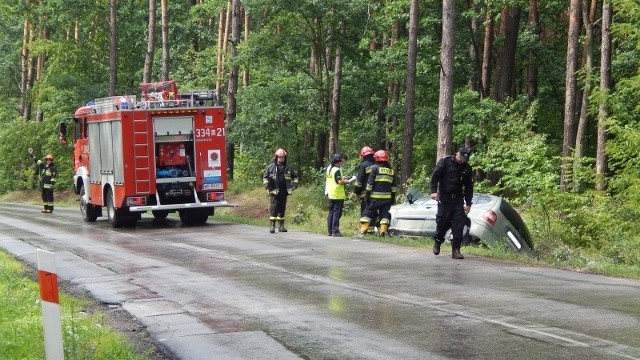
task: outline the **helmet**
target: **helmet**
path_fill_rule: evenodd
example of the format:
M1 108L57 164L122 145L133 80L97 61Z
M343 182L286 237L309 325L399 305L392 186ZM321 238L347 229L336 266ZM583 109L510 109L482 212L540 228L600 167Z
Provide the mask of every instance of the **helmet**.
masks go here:
M389 160L388 156L386 151L382 150L379 150L375 152L374 157L375 161L378 162L385 162Z
M287 155L286 151L284 149L280 148L281 149L276 150L275 155L277 157L281 156L282 157L286 157Z
M52 161L54 160L53 156L51 154L47 154L44 158L45 160L50 159Z
M363 158L369 155L370 155L374 154L374 150L368 146L365 146L361 149L360 154L362 158Z

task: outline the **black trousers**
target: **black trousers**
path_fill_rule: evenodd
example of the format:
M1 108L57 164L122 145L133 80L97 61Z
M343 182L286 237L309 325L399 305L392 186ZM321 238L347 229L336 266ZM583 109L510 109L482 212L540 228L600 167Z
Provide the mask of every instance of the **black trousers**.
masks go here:
M389 211L392 205L392 200L381 200L371 199L370 203L364 213L364 218L368 218L372 222L378 217L381 224L389 224L390 222L391 216Z
M362 199L361 197L360 208L361 211L360 214L361 217L364 216L365 211L369 205L371 200L369 199L371 198L364 197Z
M52 188L45 188L43 187L41 192L43 203L46 205L54 205L54 189Z
M456 249L460 249L463 238L463 231L467 218L464 209L464 199L462 198L439 202L436 216L436 234L434 235L434 239L441 242L444 241L447 231L451 228L452 238L452 248Z
M285 220L285 215L288 193L285 191L281 191L276 195L271 195L270 212L270 220Z
M340 219L342 215L344 206L344 199L329 199L329 206L327 220L327 224L328 234L340 233L339 226Z

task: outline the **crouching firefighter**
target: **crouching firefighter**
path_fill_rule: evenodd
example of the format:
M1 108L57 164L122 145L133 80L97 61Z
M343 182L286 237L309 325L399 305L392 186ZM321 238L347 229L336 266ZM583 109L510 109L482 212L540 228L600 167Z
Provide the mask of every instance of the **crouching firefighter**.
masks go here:
M288 232L284 225L287 200L288 195L292 194L293 190L297 188L298 182L298 176L294 169L286 163L287 154L284 149L279 149L275 152L273 162L269 164L265 170L263 177L263 183L270 196L270 233L275 233L276 220L279 223L278 232Z
M361 223L360 234L364 235L368 230L371 222L377 215L380 220L380 235L386 237L391 217L389 211L395 200L397 189L397 180L393 169L390 164L386 151L382 150L378 150L374 155L374 159L376 164L372 166L370 172L365 190L368 203L363 215L360 220Z
M44 207L41 213L52 213L54 209L54 186L56 181L57 169L52 155L45 155L44 162L41 160L37 160L37 172L41 185L42 198Z

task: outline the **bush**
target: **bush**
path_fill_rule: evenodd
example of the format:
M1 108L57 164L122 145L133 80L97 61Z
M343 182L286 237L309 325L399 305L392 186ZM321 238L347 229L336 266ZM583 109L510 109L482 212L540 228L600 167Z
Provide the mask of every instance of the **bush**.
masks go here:
M588 263L580 252L600 254L616 264L636 265L640 264L640 238L636 235L639 229L635 222L629 222L625 204L603 192L589 191L579 194L555 191L539 195L531 201L527 213L528 225L536 242L536 251L541 258L548 258L555 262L565 262L577 266Z

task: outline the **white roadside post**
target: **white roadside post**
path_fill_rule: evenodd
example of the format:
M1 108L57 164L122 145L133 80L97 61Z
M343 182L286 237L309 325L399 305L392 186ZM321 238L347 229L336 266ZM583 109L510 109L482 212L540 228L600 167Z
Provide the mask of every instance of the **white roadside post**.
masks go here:
M37 249L36 251L37 257L40 294L44 335L45 351L46 360L64 360L64 355L61 318L59 303L58 281L55 263L55 256L53 252Z

